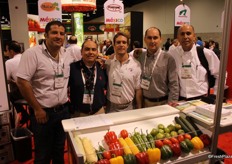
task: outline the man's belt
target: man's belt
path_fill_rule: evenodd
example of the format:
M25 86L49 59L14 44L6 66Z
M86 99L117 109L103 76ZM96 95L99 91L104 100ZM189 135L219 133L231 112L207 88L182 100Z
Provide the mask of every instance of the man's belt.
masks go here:
M179 99L179 101L183 100L188 101L200 99L203 97L205 97L205 95L202 95L200 96L188 98L180 96Z
M49 108L43 108L45 111L50 112L56 112L54 113L61 111L65 109L65 107L69 106L68 105L68 102L64 103L66 104L59 105Z
M144 98L152 102L159 102L163 101L168 100L168 96L166 96L158 98L149 98L144 96Z

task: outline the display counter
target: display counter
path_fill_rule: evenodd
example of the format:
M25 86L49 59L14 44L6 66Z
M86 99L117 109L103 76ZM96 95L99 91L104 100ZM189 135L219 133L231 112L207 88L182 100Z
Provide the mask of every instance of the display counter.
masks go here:
M148 130L149 132L155 127L159 124L164 124L162 125L167 126L170 124L174 124L174 117L179 116L180 111L174 108L167 105L162 105L164 106L160 106L135 110L106 114L86 117L80 118L74 118L62 121L63 126L65 131L68 132L68 141L70 158L70 163L74 163L83 164L83 157L78 148L77 143L74 138L76 134L81 138L86 137L92 141L93 147L97 149L100 144L107 148L107 146L104 140L104 135L109 131L113 131L118 135L122 129L126 129L129 133L133 133L136 127L139 131L142 129L144 133ZM204 149L200 151L192 151L188 154L182 153L180 157L176 158L172 158L169 160L164 160L166 161L161 160L160 163L186 163L191 160L191 163L200 161L207 160L210 153L209 149ZM79 126L76 124L78 120L84 125ZM83 124L85 120L89 123ZM103 125L103 122L106 122L106 125ZM88 122L91 120L91 123Z

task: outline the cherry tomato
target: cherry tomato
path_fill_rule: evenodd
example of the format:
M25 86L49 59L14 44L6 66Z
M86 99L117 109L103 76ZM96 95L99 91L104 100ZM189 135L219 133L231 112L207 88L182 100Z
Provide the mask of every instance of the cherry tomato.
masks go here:
M169 140L173 143L171 144L178 143L179 143L178 139L174 137L173 137Z
M110 151L104 151L103 154L104 159L109 159L107 160L111 159L111 155Z
M161 148L163 146L163 142L160 140L155 140L155 145L157 148Z
M185 139L183 135L178 135L177 139L178 139L179 142L184 141L184 139Z
M128 133L127 130L123 129L122 131L121 129L120 136L124 139L128 137Z
M191 140L191 138L192 138L190 134L186 133L185 135L184 133L184 138L187 139Z
M163 142L164 145L172 145L172 142L168 139L164 139Z

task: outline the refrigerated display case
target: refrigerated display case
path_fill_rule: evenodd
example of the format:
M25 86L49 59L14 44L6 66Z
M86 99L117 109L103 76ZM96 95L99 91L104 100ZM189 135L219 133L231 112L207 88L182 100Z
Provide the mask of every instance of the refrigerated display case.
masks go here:
M143 132L150 131L159 124L164 124L162 125L167 126L170 124L174 124L174 118L180 114L180 111L168 105L164 105L160 106L133 110L129 111L106 114L99 115L80 118L74 118L62 121L63 126L68 135L69 155L70 163L76 163L80 164L84 163L83 156L78 148L78 144L75 139L76 134L81 138L88 137L86 138L90 139L94 147L94 148L98 149L99 144L104 146L105 149L108 149L108 147L104 140L104 135L109 131L113 131L118 135L122 129L126 129L130 134L134 133L134 129L143 130ZM206 148L200 151L192 151L188 154L184 153L178 158L171 158L168 160L161 160L160 163L185 163L188 161L195 162L199 162L208 159L208 155L210 155L210 152L208 148Z

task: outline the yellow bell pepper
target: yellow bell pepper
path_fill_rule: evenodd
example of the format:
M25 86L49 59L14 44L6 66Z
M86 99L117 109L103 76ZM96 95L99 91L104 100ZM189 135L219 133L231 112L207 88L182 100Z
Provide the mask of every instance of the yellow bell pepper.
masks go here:
M124 164L124 161L122 156L118 156L110 159L110 164Z
M161 157L161 153L160 149L156 148L149 148L147 151L147 152L149 159L149 164L153 164L159 162Z
M202 150L204 147L204 145L200 138L196 136L197 137L192 138L191 141L193 144L195 149L200 150Z

